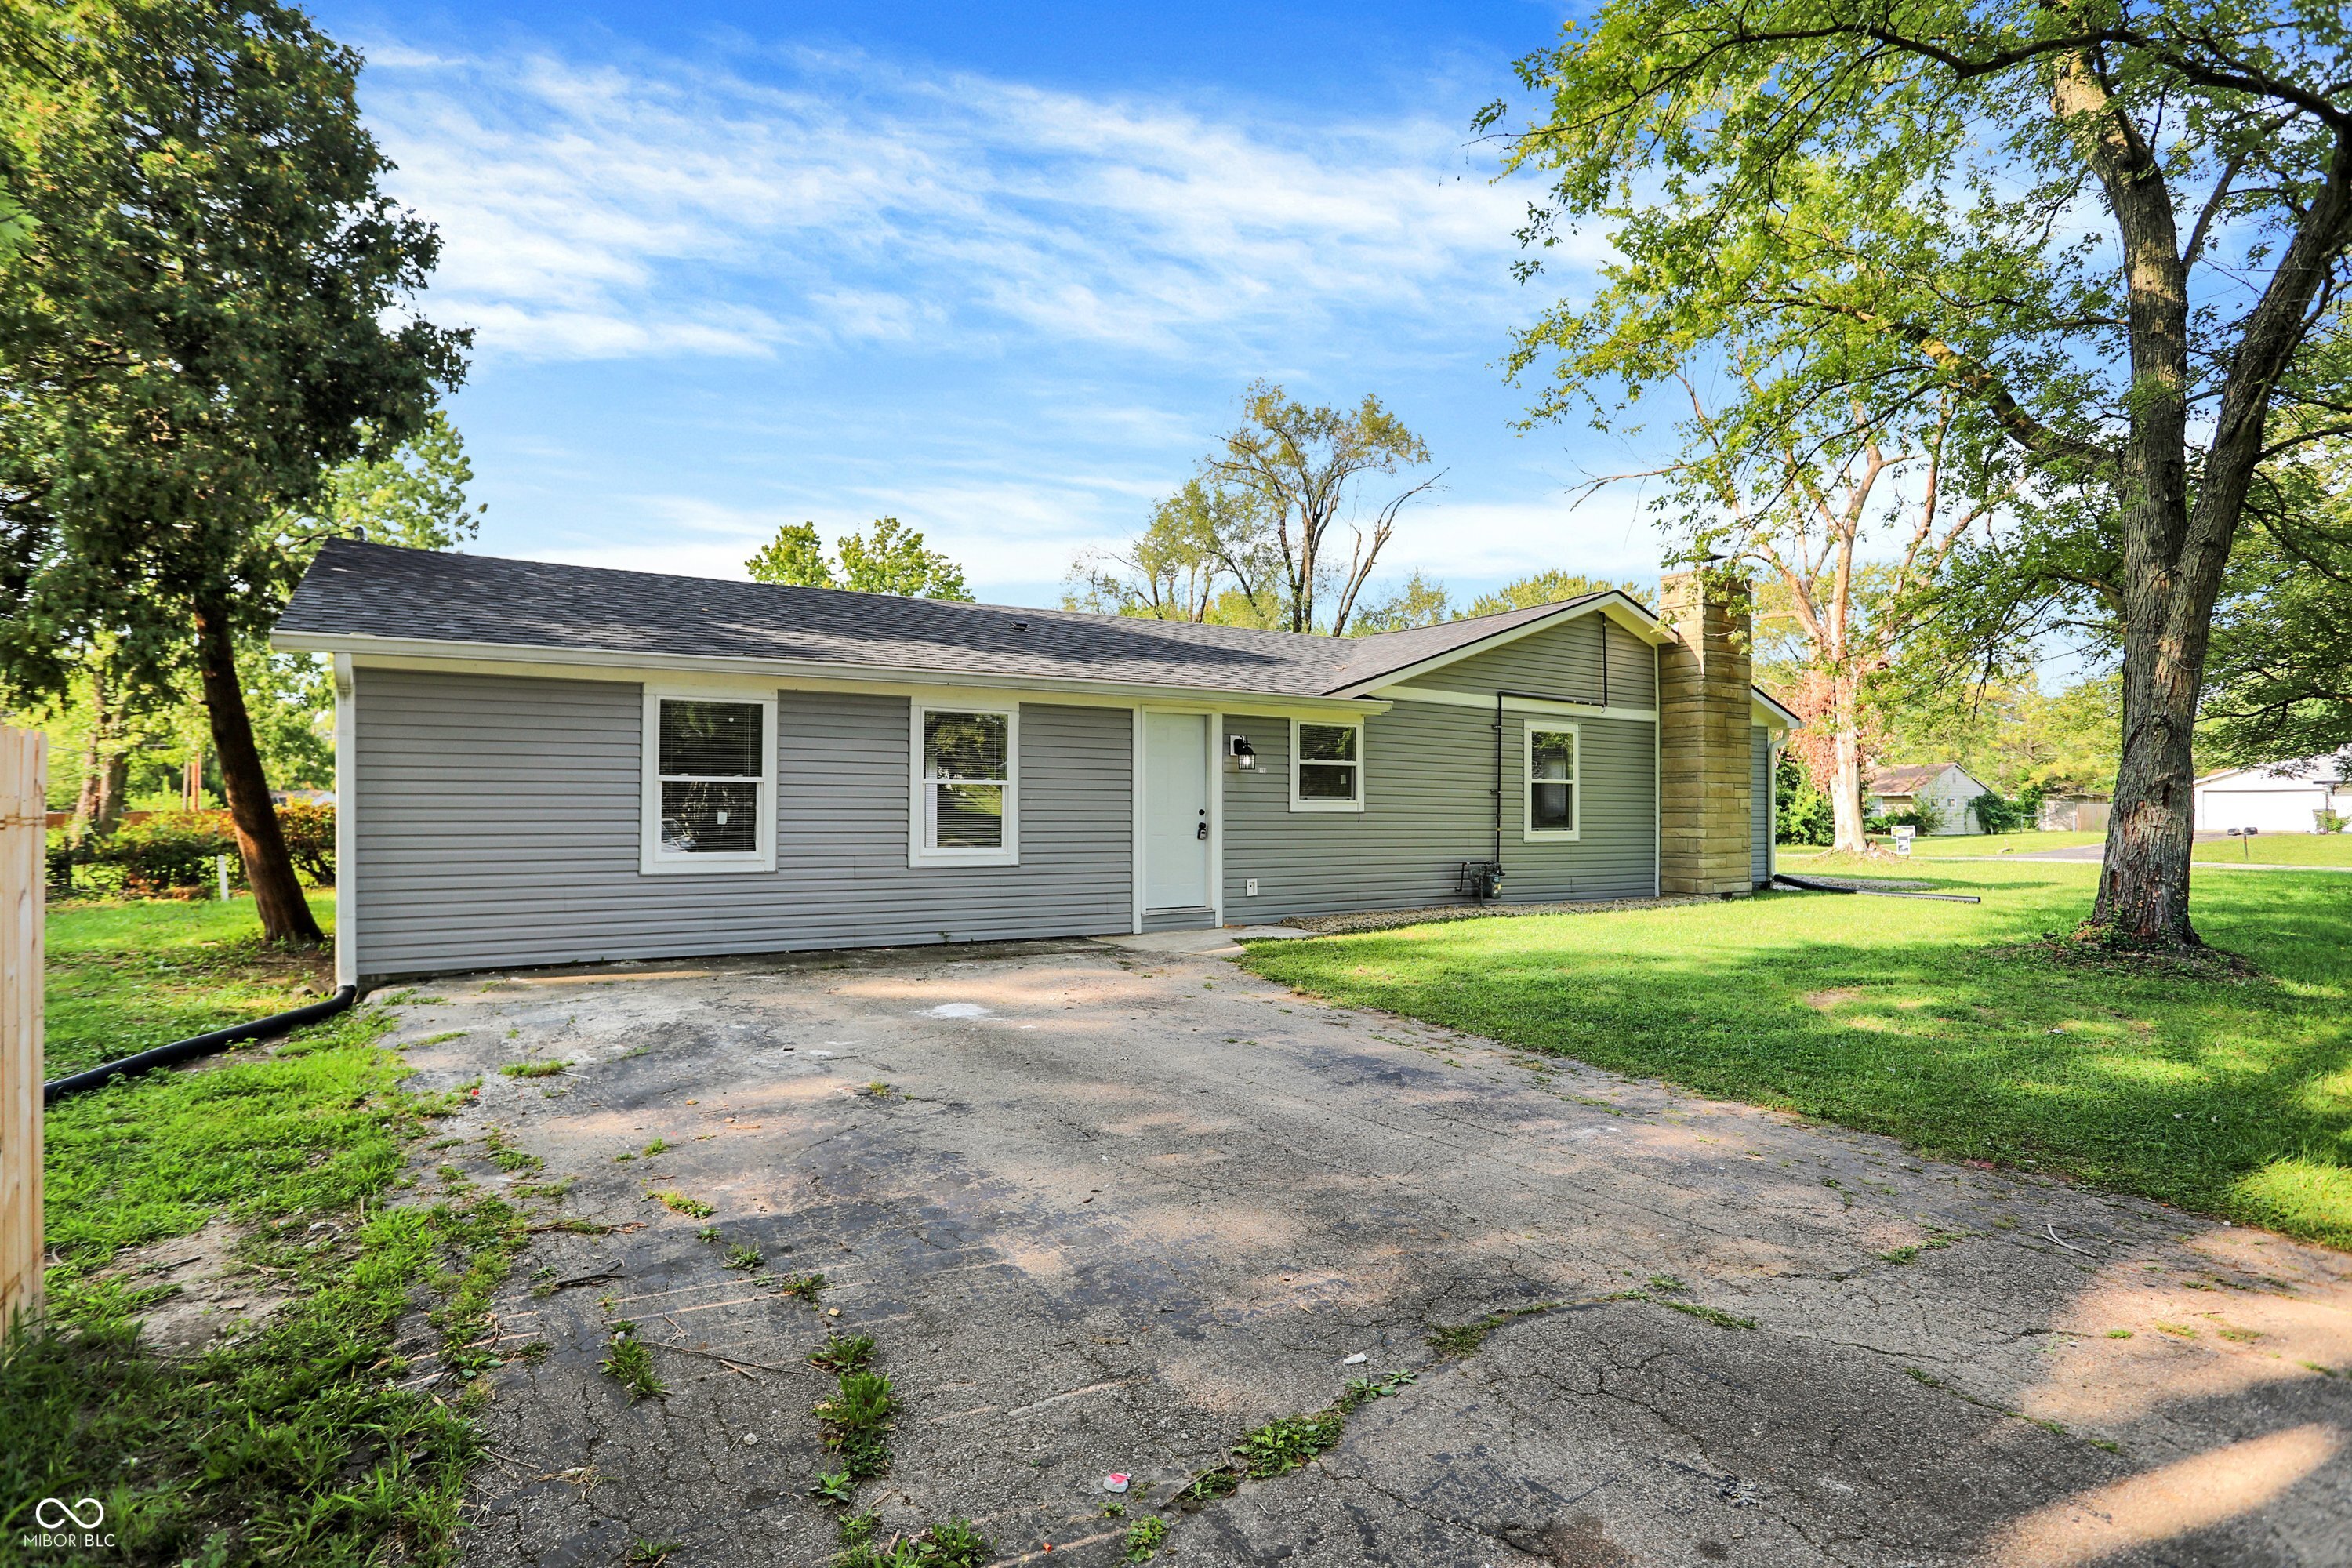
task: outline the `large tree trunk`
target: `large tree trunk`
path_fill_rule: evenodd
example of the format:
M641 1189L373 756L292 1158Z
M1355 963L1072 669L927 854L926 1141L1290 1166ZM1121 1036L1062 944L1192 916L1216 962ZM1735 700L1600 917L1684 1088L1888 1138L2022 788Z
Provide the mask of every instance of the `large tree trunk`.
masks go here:
M121 743L123 725L121 713L109 703L103 675L92 673L93 723L85 751L83 777L75 809L76 833L82 837L110 835L120 824L127 794L129 757Z
M2167 947L2196 942L2189 914L2190 850L2193 838L2193 772L2191 740L2199 691L2195 669L2143 647L2127 647L2126 658L2124 747L2115 790L2094 921L2118 940L2136 945Z
M1860 752L1858 681L1850 675L1832 676L1832 714L1835 771L1832 797L1833 815L1833 849L1863 853L1869 847L1862 806L1863 782Z
M265 935L272 941L319 943L325 939L307 903L288 851L262 769L236 670L234 642L225 605L199 602L195 610L198 664L209 723L229 811Z

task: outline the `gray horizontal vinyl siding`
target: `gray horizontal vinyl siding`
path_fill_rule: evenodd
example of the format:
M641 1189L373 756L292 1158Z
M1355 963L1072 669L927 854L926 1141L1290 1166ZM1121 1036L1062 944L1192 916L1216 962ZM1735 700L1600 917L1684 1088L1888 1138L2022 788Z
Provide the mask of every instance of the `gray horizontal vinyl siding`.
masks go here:
M368 975L547 963L1123 931L1132 925L1130 717L1125 710L1023 704L1020 716L1020 867L908 868L908 702L903 697L779 692L777 868L772 873L646 876L639 870L641 687L632 684L362 669L356 672L355 826L358 969Z
M1775 829L1775 792L1771 771L1772 731L1761 725L1751 727L1754 752L1751 776L1752 823L1751 837L1751 880L1760 887L1770 880L1772 847Z
M1225 920L1237 924L1297 916L1456 901L1462 862L1488 860L1494 850L1495 742L1492 710L1401 700L1366 723L1366 809L1358 814L1290 810L1290 724L1285 718L1224 715L1223 733L1247 735L1260 760L1253 772L1224 771ZM1506 713L1502 897L1515 902L1648 896L1654 888L1656 837L1654 727L1647 721L1580 718L1582 796L1580 840L1527 842L1521 836L1525 713ZM1252 877L1260 882L1255 899L1245 889Z
M1208 906L1193 908L1169 908L1144 911L1142 928L1145 932L1154 932L1210 928L1216 924L1215 911Z
M1486 653L1475 655L1413 679L1410 684L1489 694L1499 689L1599 704L1603 699L1603 637L1606 640L1606 699L1608 706L1654 710L1656 704L1655 652L1645 641L1595 612L1543 631L1530 634Z

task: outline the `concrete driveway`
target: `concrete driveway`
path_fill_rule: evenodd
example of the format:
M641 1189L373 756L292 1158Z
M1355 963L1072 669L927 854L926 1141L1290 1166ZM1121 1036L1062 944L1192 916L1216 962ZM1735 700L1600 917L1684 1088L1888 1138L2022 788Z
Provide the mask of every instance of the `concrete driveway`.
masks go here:
M480 1099L436 1152L483 1183L577 1180L539 1212L625 1229L535 1234L500 1303L501 1349L535 1354L496 1370L467 1555L472 1563L603 1564L674 1542L674 1564L824 1564L839 1548L833 1512L806 1495L829 1459L811 1412L833 1382L803 1361L831 1327L871 1335L904 1401L890 1473L860 1491L889 1536L957 1515L977 1521L1003 1562L1118 1563L1135 1520L1165 1519L1161 1564L2347 1563L2352 1554L2352 1271L2343 1255L2065 1186L1910 1159L1898 1146L1295 996L1212 955L1066 943L440 981L399 1010L423 1089L481 1078ZM1354 1411L1338 1444L1309 1465L1192 1509L1162 1506L1254 1427L1330 1405L1352 1377L1416 1374ZM597 1369L614 1317L638 1322L667 1394L636 1403ZM502 1172L485 1149L490 1127L544 1171ZM780 1293L788 1273L824 1276L815 1304ZM551 1079L499 1075L526 1058L572 1063ZM648 1189L713 1205L708 1219L671 1212ZM1433 1327L1492 1324L1439 1353ZM726 1267L743 1246L764 1255L755 1273ZM1135 1478L1123 1500L1101 1489L1109 1471Z

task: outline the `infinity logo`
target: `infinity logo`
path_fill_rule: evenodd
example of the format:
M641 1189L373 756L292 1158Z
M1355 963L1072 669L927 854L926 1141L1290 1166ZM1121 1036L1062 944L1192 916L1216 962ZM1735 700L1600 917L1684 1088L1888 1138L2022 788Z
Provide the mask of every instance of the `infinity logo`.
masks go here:
M70 1521L74 1528L83 1531L93 1530L104 1521L104 1504L98 1499L87 1497L75 1503L68 1503L54 1497L42 1499L35 1510L35 1521L42 1530L57 1530Z

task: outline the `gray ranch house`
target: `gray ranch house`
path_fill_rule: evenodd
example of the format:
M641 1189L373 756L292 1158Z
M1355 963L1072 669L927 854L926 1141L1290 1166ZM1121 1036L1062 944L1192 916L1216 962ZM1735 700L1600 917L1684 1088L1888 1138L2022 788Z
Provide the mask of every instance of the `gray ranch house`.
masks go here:
M323 549L276 627L275 647L332 655L338 697L339 967L343 983L478 968L803 949L1152 931L1498 897L1517 902L1746 892L1771 877L1771 753L1794 716L1750 687L1744 611L1687 576L1666 580L1663 617L1613 591L1528 610L1353 639L708 580L337 542Z

